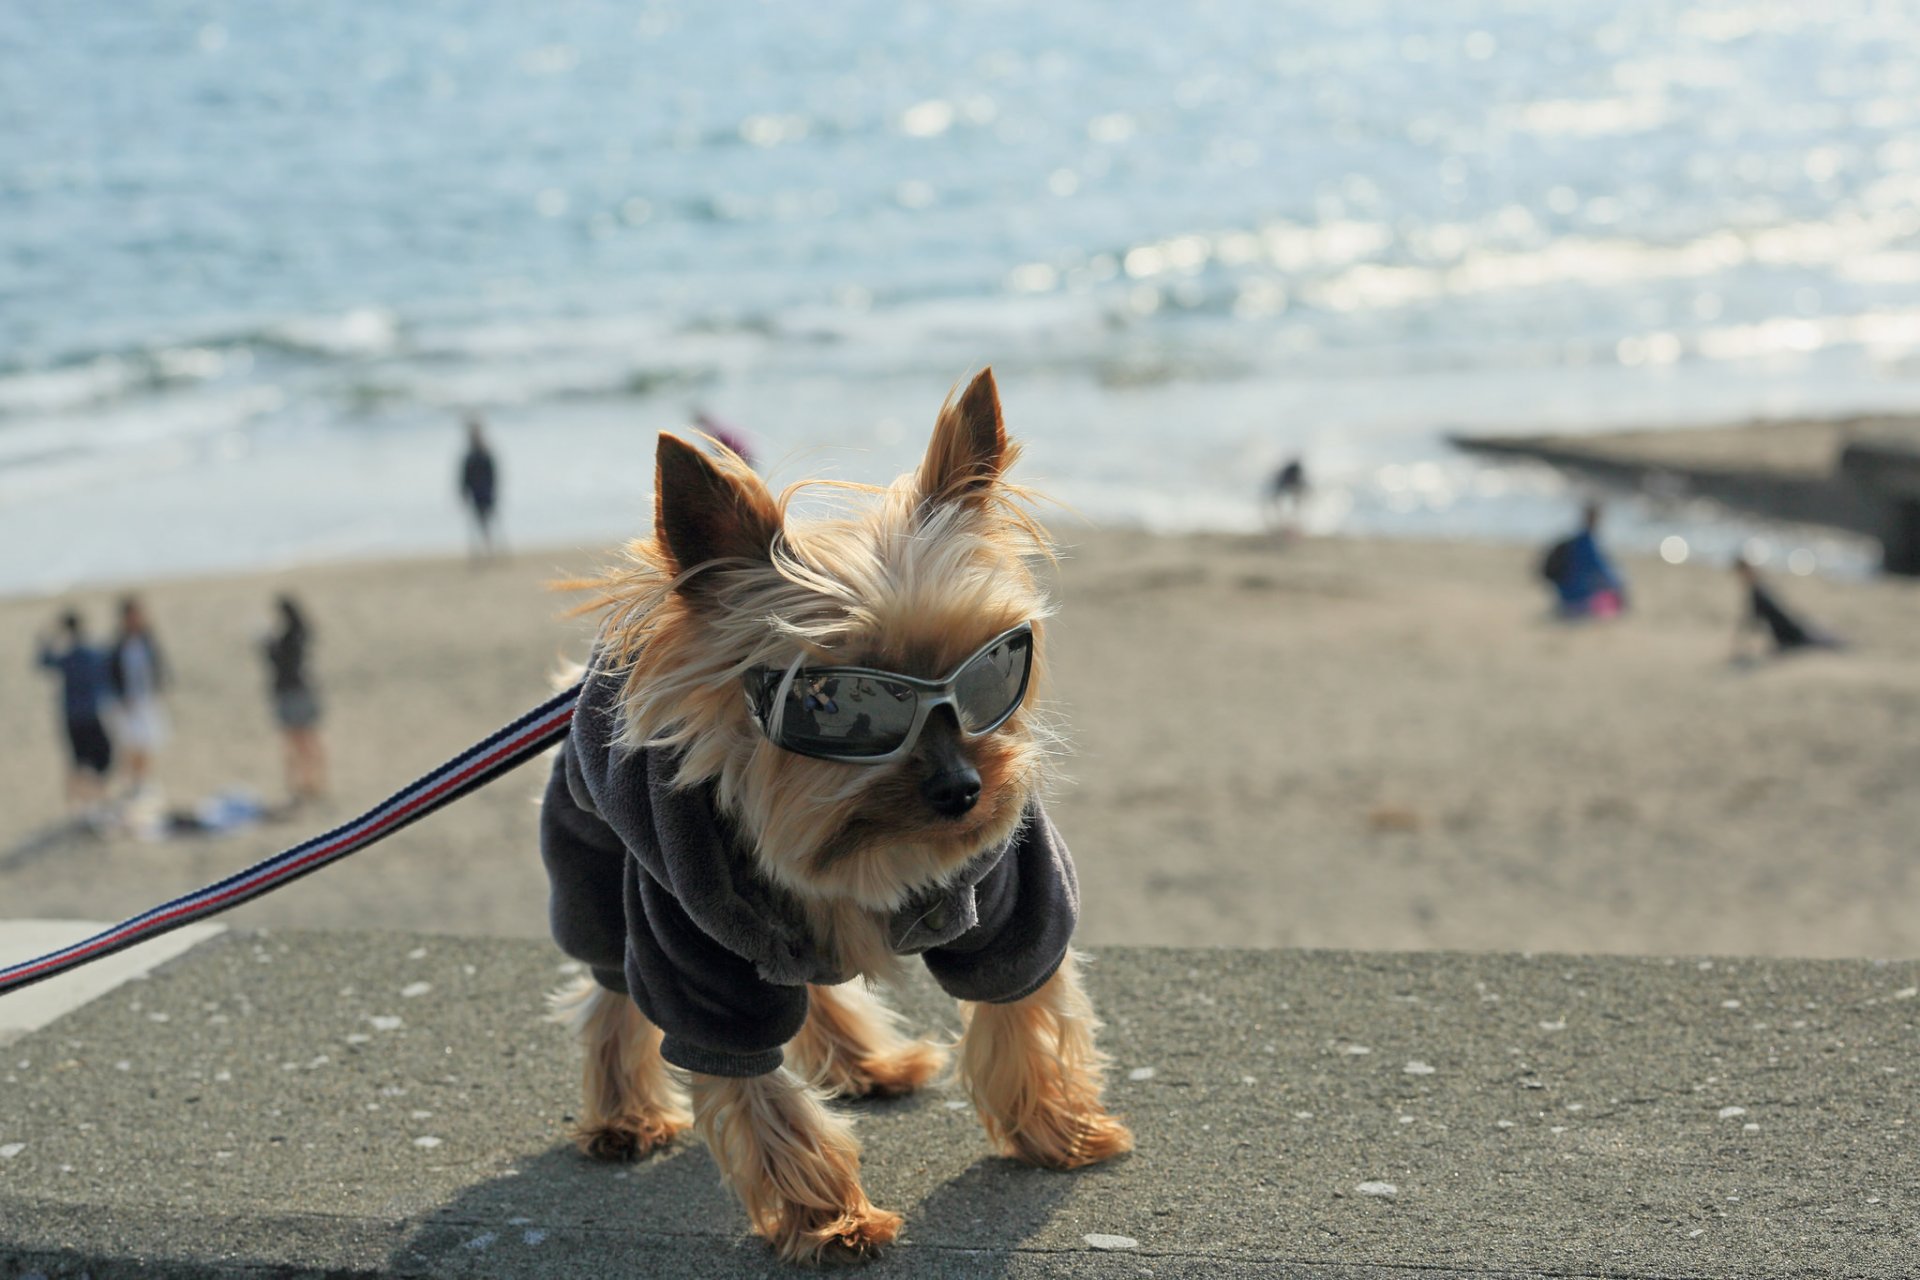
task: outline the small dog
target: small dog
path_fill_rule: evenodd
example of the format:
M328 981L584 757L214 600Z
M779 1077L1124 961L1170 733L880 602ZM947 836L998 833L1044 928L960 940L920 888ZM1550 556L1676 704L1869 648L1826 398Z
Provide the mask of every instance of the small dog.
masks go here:
M550 780L540 819L555 939L593 975L555 998L587 1050L577 1144L596 1158L636 1159L695 1126L757 1230L789 1262L862 1258L895 1238L902 1219L867 1200L851 1128L822 1098L902 1095L927 1083L945 1063L942 1047L909 1037L870 989L915 954L962 1007L957 1072L996 1148L1027 1163L1066 1170L1130 1151L1133 1137L1101 1104L1105 1063L1069 942L1078 907L1072 862L1039 802L1055 737L1034 705L1049 605L1035 574L1051 547L1003 475L1014 459L990 370L943 407L924 461L855 516L788 525L785 507L731 451L710 455L668 434L658 439L655 536L629 544L627 565L589 582L605 615L571 731ZM691 1110L679 1084L670 1066L690 1072Z

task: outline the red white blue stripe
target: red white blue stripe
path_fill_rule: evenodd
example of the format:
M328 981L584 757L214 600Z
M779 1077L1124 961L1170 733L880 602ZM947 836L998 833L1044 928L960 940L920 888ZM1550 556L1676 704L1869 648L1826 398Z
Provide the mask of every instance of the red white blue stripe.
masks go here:
M163 904L62 950L0 970L0 997L261 896L365 848L484 785L545 750L567 734L582 685L576 684L432 771L360 817L273 856L212 885Z

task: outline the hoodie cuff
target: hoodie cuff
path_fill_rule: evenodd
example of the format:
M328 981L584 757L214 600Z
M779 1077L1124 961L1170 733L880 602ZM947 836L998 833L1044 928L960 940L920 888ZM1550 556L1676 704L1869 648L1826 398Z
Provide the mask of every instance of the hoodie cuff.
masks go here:
M663 1037L660 1051L662 1058L672 1065L700 1074L737 1078L757 1077L777 1070L783 1065L784 1057L782 1049L778 1048L752 1053L735 1053L710 1049L672 1035Z

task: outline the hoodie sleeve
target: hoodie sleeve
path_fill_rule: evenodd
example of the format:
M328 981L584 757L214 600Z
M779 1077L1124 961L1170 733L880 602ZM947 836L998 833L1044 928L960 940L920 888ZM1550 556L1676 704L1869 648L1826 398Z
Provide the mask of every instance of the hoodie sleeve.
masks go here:
M805 985L779 986L760 978L751 962L718 945L697 926L666 889L631 862L624 898L629 925L625 972L629 987L642 1012L664 1031L661 1055L673 1065L708 1075L742 1077L763 1075L781 1067L784 1045L801 1030L810 1003Z
M1076 924L1079 909L1077 881L1070 853L1042 807L1035 801L1007 853L976 889L978 924L947 945L925 952L927 967L941 988L957 999L989 1003L1012 1003L1031 995L1051 978L1064 958Z
M675 1065L709 1075L756 1076L779 1068L784 1044L800 1030L809 1004L805 985L767 982L753 961L718 941L680 902L659 847L647 753L619 748L606 741L604 708L584 704L554 764L541 814L542 852L551 883L550 920L555 940L568 955L590 966L603 986L627 992L646 1017L665 1032L661 1055Z
M550 882L549 923L554 942L570 957L590 967L602 985L616 991L626 991L624 973L626 922L621 895L627 855L616 833L597 815L585 790L572 737L567 738L555 759L541 806L539 827L542 859Z

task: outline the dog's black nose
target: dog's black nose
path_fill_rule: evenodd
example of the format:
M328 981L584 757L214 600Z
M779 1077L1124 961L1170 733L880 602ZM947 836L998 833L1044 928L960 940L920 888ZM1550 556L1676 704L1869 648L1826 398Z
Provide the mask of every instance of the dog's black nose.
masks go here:
M921 789L924 798L934 811L944 817L957 817L969 811L977 802L981 789L981 780L977 770L963 762L956 768L945 769L930 775L923 781Z
M958 818L975 806L981 791L981 778L964 751L957 718L951 707L938 707L923 728L917 754L927 774L920 786L923 798L938 816Z

